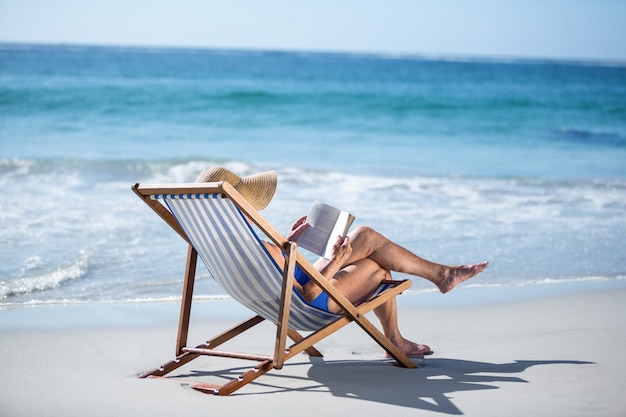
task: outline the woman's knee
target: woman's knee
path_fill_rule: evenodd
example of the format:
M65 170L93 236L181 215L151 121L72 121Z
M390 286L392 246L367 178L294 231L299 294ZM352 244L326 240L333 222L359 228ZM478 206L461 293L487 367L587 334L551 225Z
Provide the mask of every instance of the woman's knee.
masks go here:
M352 233L352 238L353 240L359 237L363 238L368 241L374 239L378 236L380 236L380 234L370 227L361 225L354 229Z
M375 250L379 247L385 243L386 239L384 236L372 228L368 226L359 226L355 228L351 235L351 242L353 247L358 246L364 249L368 247L370 252Z

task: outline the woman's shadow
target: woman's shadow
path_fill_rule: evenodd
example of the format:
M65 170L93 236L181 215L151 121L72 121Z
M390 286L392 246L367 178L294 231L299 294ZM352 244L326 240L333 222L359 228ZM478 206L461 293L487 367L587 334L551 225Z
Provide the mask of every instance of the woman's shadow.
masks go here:
M512 363L499 364L451 359L430 359L421 363L419 368L415 371L393 366L392 362L338 361L325 361L321 358L310 358L313 365L308 372L309 379L320 383L322 387L327 387L334 396L358 399L456 415L463 414L449 398L449 394L461 391L499 389L498 382L529 383L525 380L511 375L522 373L531 366L544 365L573 364L580 365L592 362L553 360L537 361L516 360ZM387 369L372 369L382 367Z

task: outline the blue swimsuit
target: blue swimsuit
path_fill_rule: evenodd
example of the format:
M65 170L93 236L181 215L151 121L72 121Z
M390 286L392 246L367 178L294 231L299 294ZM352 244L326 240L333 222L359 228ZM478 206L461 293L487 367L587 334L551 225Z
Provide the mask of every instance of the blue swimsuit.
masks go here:
M322 310L328 312L328 295L326 292L322 291L315 299L307 303L312 306ZM303 286L311 280L309 276L300 268L296 264L294 272L294 277L299 284Z

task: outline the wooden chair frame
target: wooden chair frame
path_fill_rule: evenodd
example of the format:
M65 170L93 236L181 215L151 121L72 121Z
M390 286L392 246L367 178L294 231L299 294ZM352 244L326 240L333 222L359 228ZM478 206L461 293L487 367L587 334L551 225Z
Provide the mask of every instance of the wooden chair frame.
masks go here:
M296 244L288 241L268 222L227 182L214 183L154 184L135 184L131 189L174 230L189 243L178 328L175 358L159 367L142 374L140 378L164 376L194 359L201 356L216 356L257 361L258 365L221 386L196 382L192 387L197 390L218 395L229 395L238 389L273 369L281 369L285 361L304 351L312 356L323 356L313 345L351 322L355 322L402 366L408 368L418 367L366 318L364 315L412 286L410 280L389 280L384 282L390 287L377 296L357 306L349 301L325 279L297 249ZM232 201L244 215L262 231L268 239L283 249L285 256L281 298L273 355L250 354L216 350L217 347L264 321L263 317L256 315L195 347L187 347L187 341L198 254L181 226L171 212L159 202L152 199L153 194L206 194L221 194ZM318 286L344 310L336 320L305 337L295 330L288 327L294 279L293 272L296 264L305 271ZM294 343L287 347L287 337Z

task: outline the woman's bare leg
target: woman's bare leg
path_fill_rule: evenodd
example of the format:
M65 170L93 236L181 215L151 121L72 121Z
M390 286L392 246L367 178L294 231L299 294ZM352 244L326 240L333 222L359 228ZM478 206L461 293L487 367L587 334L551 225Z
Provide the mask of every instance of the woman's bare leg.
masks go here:
M425 355L432 354L430 347L426 345L416 343L404 338L399 331L396 299L394 296L393 298L376 308L374 311L380 322L383 328L383 333L405 354L410 356L419 355Z
M453 289L457 284L469 279L482 271L488 266L488 261L479 264L456 266L452 267L425 260L387 238L369 227L361 226L353 231L350 236L351 240L352 252L350 257L345 264L347 265L361 259L370 258L380 265L383 269L400 272L422 277L434 283L442 293L446 293Z
M370 259L365 258L346 266L335 274L329 281L341 293L353 304L359 304L369 298L372 293L377 289L382 281L386 279L390 279L390 274L379 266L377 263ZM340 312L341 308L333 301L329 299L328 306L330 311L336 313Z
M390 273L372 260L367 258L355 262L342 269L330 280L331 284L341 292L350 302L357 304L366 300L383 281L391 278ZM431 351L428 346L415 343L404 338L401 334L398 325L398 317L396 301L395 297L373 310L380 322L386 337L407 355L420 355L427 354ZM330 312L341 312L339 306L330 299L328 305Z

